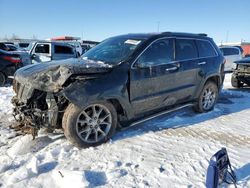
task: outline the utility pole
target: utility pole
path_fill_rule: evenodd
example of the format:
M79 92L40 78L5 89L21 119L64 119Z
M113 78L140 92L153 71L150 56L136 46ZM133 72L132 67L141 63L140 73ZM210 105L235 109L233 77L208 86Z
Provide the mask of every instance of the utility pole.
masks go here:
M159 32L160 28L160 21L158 21L157 24L157 32Z
M227 31L226 36L226 43L228 43L229 33L229 31Z

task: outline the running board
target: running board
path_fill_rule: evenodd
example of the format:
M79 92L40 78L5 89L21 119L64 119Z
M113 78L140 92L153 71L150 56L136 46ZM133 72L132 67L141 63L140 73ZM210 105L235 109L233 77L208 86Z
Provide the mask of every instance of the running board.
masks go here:
M187 104L173 108L174 109L171 109L161 112L155 114L141 120L133 122L133 123L129 125L132 126L133 126L147 121L163 115L176 111L180 110L184 108L194 106L194 104L190 103Z

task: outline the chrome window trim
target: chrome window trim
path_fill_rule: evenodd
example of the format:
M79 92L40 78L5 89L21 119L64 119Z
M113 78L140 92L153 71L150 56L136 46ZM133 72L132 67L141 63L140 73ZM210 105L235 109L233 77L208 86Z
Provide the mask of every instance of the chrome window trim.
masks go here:
M149 44L136 58L131 65L131 69L136 69L136 66L134 66L136 62L145 51L154 43L160 40L167 39L178 39L193 40L197 40L209 42L210 44L213 48L216 53L216 55L214 56L210 56L200 57L188 59L182 60L172 61L168 63L164 63L167 64L174 64L180 62L187 61L196 60L204 58L209 58L218 57L218 55L219 55L217 51L213 45L209 40L205 39L190 38L180 37L172 36L170 37L164 37L156 39ZM175 41L173 46L174 48L174 53L175 51ZM175 52L174 54L174 58L176 58L175 56ZM160 65L156 65L154 66L158 66ZM197 44L196 45L197 47ZM197 49L198 51L198 48Z

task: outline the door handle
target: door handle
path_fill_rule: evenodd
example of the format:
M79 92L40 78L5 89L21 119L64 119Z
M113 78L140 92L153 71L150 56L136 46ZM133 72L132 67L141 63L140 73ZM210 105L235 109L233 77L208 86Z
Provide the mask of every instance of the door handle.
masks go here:
M202 62L198 63L198 65L205 65L207 63L205 62Z
M178 67L174 67L170 68L167 68L166 71L173 71L178 69Z

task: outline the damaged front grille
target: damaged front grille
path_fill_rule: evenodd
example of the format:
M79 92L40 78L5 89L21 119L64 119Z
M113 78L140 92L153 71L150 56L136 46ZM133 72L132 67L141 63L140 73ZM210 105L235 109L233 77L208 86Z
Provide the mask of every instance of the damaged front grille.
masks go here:
M15 91L16 95L16 97L20 102L27 103L30 98L32 97L34 90L33 88L26 85L23 85L18 82L15 79L13 85L13 90Z
M27 127L31 128L33 136L36 136L37 132L41 127L45 127L49 130L53 130L61 127L61 118L64 110L69 102L62 96L57 94L42 91L34 89L32 90L24 86L20 85L18 89L17 83L15 83L15 89L17 94L12 100L14 107L13 114L15 118L23 127ZM28 89L28 91L24 90Z

